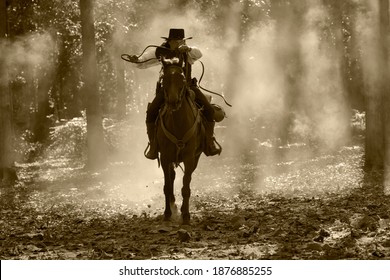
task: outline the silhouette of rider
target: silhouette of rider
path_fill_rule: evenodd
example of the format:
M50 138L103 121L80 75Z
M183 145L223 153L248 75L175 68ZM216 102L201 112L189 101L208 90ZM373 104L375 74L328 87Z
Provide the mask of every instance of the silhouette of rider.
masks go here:
M169 29L169 37L161 37L166 40L155 51L147 52L140 57L134 55L130 57L130 61L136 63L138 68L143 69L160 64L159 59L162 57L170 59L176 57L182 62L182 66L187 79L188 86L195 94L195 102L203 108L203 114L206 120L205 125L206 146L204 153L208 156L212 156L221 153L221 148L215 145L214 130L215 123L214 116L214 109L207 98L200 90L195 79L191 79L191 67L194 62L202 57L201 51L196 46L187 46L186 41L192 37L185 38L184 33L184 29ZM149 159L156 159L158 156L157 142L155 138L156 128L156 122L160 109L164 102L164 94L161 83L161 76L157 85L155 98L148 106L146 117L146 125L150 148L145 155Z

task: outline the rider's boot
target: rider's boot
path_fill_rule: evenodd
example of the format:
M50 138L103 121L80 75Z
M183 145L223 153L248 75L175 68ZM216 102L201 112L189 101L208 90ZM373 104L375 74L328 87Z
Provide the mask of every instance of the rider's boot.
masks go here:
M222 149L220 145L216 141L214 137L214 130L215 122L213 122L205 121L205 131L206 143L205 152L206 156L213 156L221 153ZM218 147L215 145L216 143L218 146Z
M148 123L149 122L146 123L147 129L147 133L149 140L148 147L146 148L147 150L149 146L150 147L148 151L146 152L145 150L145 157L149 159L153 160L158 158L158 152L156 140L155 138L156 126L154 122Z

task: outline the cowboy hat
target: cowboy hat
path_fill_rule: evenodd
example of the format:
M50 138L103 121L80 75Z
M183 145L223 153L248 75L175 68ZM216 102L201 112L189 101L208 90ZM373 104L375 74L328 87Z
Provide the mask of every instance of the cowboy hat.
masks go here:
M160 37L166 40L183 40L192 39L192 37L189 37L185 38L184 35L184 29L177 29L171 28L169 31L169 36L167 37Z

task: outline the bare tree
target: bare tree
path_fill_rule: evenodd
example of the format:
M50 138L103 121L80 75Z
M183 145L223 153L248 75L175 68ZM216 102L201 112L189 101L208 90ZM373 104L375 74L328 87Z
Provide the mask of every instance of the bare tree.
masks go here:
M277 36L275 39L276 53L277 61L282 71L287 84L284 99L285 105L288 109L281 118L280 129L278 134L283 144L288 143L288 133L292 120L292 113L298 109L298 101L300 97L299 95L301 91L300 84L300 80L303 73L300 40L299 35L302 31L303 21L303 16L305 7L305 1L300 1L299 3L282 0L276 0L272 2L272 13L276 21Z
M380 48L382 59L383 67L381 68L383 72L381 74L382 90L382 104L384 143L384 166L390 166L390 155L389 151L390 145L390 117L389 108L390 104L389 89L390 91L389 78L390 74L389 69L389 36L390 28L389 17L390 19L389 10L389 0L380 0L380 6L379 8L380 12Z
M376 40L373 41L375 48L372 55L372 59L375 66L374 68L376 73L371 74L368 89L366 101L366 129L365 152L365 164L368 169L381 169L384 167L385 159L385 152L386 148L385 143L386 135L388 131L385 117L388 118L387 108L388 102L387 98L389 87L388 82L389 78L388 63L388 51L387 40L389 28L389 5L388 0L378 0L377 4L378 4L377 8L379 19L377 27L378 27L374 32Z
M83 87L86 103L87 129L87 141L88 149L87 154L88 158L87 167L93 169L103 168L107 162L107 152L103 134L102 117L100 97L98 89L97 78L97 63L96 58L95 35L93 8L93 4L92 0L80 0L81 21L82 31L83 68L84 87Z
M4 49L0 55L0 176L1 184L13 184L17 178L16 173L13 167L14 158L13 157L12 140L13 136L11 111L12 106L9 89L7 72L5 60ZM7 33L6 0L0 0L0 47L5 49L7 39L6 35Z

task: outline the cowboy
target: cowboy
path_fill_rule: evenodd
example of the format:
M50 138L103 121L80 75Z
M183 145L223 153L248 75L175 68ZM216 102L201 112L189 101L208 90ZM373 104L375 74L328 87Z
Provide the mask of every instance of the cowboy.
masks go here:
M196 79L191 79L191 65L197 60L202 57L201 51L196 47L191 47L186 44L186 40L190 39L193 37L185 38L184 33L184 29L169 29L169 37L161 37L166 41L153 52L148 52L140 57L134 55L130 57L130 61L136 63L138 68L143 69L160 64L159 60L162 56L166 59L179 58L184 71L189 88L195 93L195 99L196 103L203 108L203 114L206 120L205 125L206 147L204 153L208 156L212 156L221 153L221 148L215 146L214 129L215 124L214 115L214 109L204 94L198 88ZM164 94L161 83L161 76L156 89L156 95L153 101L149 103L146 115L146 125L150 148L145 155L148 159L157 159L158 153L157 142L155 138L156 126L156 121L160 109L164 102Z

